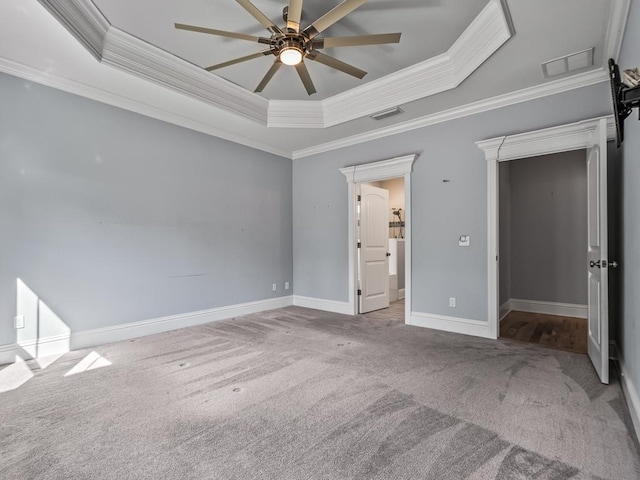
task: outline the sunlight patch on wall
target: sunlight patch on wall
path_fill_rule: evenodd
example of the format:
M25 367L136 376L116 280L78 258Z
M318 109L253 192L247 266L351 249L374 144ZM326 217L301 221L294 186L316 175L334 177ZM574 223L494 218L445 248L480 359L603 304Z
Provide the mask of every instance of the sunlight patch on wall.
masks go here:
M83 359L68 372L65 375L65 377L108 366L113 365L110 361L103 357L95 351L93 351Z
M62 319L26 285L23 280L17 277L17 307L16 316L24 316L24 327L16 330L17 344L28 357L36 359L64 354L70 351L70 329Z

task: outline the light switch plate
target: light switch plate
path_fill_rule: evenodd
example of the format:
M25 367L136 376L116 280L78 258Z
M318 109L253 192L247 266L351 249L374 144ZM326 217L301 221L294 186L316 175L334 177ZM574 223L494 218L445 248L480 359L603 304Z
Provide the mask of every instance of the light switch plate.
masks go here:
M458 240L460 248L461 247L466 247L470 246L470 236L468 235L460 235Z
M25 328L25 319L24 315L19 315L14 317L14 324L16 329L20 329Z

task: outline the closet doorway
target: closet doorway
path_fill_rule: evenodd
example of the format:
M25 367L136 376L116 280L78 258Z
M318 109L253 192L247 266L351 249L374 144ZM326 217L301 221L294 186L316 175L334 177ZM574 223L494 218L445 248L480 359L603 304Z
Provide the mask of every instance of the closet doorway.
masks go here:
M499 275L500 262L499 249L499 163L530 157L539 157L550 154L586 149L587 175L587 249L588 321L588 355L602 383L609 383L609 269L617 267L617 261L609 259L608 200L608 137L615 138L614 120L610 116L534 131L475 142L484 152L487 163L488 241L487 255L488 277L488 328L492 338L497 338L499 331L500 290ZM542 257L539 262L546 262Z
M587 162L585 149L504 162L499 165L499 217L500 337L533 343L552 348L587 354L588 338L588 271L587 248L588 241Z

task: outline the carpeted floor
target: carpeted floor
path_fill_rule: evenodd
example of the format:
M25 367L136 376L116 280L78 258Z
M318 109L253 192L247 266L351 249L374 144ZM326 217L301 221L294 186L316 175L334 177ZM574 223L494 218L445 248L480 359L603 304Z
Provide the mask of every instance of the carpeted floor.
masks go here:
M76 479L432 479L436 480L485 479L602 479L640 479L640 460L619 385L601 386L586 356L507 341L492 341L404 326L401 303L387 311L351 317L292 307L67 354L42 370L30 361L34 376L17 389L0 394L0 479Z

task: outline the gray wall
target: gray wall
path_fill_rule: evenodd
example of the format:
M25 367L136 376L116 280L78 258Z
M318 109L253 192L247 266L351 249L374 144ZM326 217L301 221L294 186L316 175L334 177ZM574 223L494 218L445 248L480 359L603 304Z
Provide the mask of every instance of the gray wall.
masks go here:
M586 151L579 150L564 153L514 161L510 161L510 263L511 297L517 299L587 305L587 184Z
M625 122L626 138L621 151L621 186L622 208L621 221L622 225L621 254L621 273L622 278L621 307L621 315L622 319L618 335L618 343L626 364L627 374L636 389L640 389L640 243L640 124L637 109ZM640 1L633 0L622 49L618 62L623 68L640 67Z
M16 278L21 278L74 332L285 295L283 283L292 280L292 161L5 75L0 75L0 296L0 345L16 342L12 322L16 307ZM272 292L272 283L278 283L278 292Z
M511 279L511 198L510 167L513 162L501 162L499 165L499 298L500 306L512 298Z
M608 114L612 111L608 84L597 85L456 120L392 136L294 161L294 277L296 294L338 301L348 301L347 228L347 183L337 168L415 153L419 154L412 177L413 239L413 310L420 312L483 320L487 320L487 210L486 165L483 154L473 142L483 139L562 124ZM458 248L457 239L460 234L470 234L472 245L468 248ZM448 308L448 297L457 297L457 308Z

